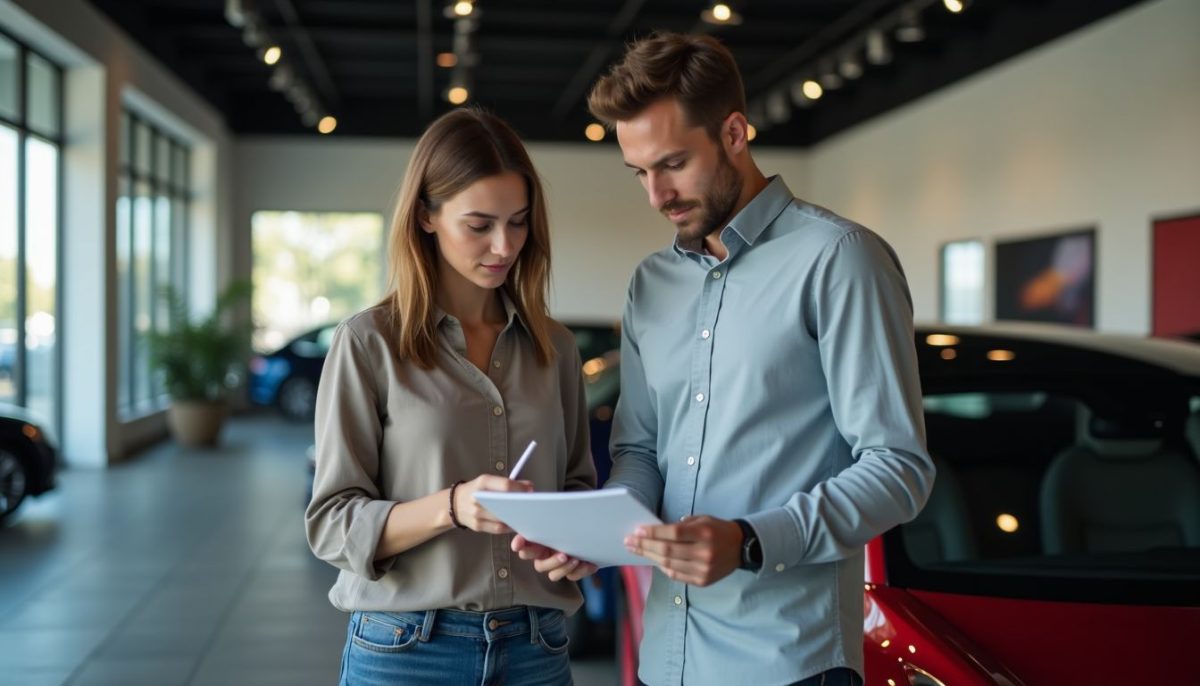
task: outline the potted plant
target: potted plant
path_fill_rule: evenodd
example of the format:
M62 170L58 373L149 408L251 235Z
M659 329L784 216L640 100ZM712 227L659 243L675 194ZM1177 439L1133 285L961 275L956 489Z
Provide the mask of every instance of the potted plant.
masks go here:
M192 446L210 446L215 444L229 406L227 394L231 378L237 379L236 369L246 360L252 326L237 317L236 307L249 299L250 283L240 281L232 284L220 294L211 313L201 320L191 321L185 302L169 285L162 290L169 310L169 326L168 330L149 332L146 340L152 366L159 371L171 402L167 416L171 432L180 444Z

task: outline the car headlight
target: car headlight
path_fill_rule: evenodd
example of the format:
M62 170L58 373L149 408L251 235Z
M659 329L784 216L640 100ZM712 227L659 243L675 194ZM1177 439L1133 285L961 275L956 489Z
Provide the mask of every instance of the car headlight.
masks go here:
M27 423L22 425L22 433L28 438L33 441L42 441L42 431L37 426Z

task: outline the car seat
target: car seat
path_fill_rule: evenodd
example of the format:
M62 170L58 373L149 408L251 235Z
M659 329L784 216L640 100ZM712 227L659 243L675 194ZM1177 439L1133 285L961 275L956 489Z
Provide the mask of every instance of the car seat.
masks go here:
M911 560L921 567L940 563L977 559L978 553L961 484L951 467L944 460L934 459L936 475L932 490L925 506L914 520L903 526L903 535L907 552Z
M1165 445L1163 422L1148 416L1098 416L1082 405L1078 414L1076 443L1055 457L1042 480L1040 499L1043 550L1048 554L1140 552L1158 547L1200 546L1200 467L1190 455Z

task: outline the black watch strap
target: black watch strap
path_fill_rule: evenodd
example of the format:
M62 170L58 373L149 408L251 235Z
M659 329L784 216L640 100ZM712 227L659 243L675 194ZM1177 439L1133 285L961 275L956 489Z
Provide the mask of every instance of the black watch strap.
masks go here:
M738 568L756 572L762 569L763 559L761 544L757 535L752 526L745 520L740 518L732 520L738 525L742 532L743 538L741 549L741 564Z

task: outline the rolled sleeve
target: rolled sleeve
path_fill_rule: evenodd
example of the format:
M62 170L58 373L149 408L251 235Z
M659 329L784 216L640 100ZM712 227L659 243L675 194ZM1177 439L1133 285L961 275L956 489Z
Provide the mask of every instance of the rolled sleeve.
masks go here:
M315 418L316 469L312 499L305 513L306 531L310 547L315 555L339 568L376 581L388 571L396 558L376 561L375 556L381 535L394 502L380 499L378 483L382 429L378 388L375 381L370 353L351 329L343 322L334 333L318 388Z

